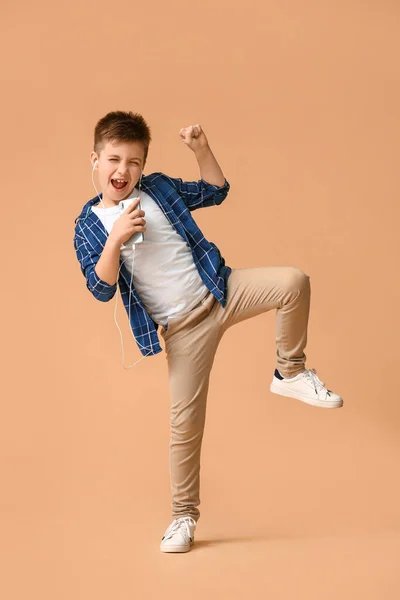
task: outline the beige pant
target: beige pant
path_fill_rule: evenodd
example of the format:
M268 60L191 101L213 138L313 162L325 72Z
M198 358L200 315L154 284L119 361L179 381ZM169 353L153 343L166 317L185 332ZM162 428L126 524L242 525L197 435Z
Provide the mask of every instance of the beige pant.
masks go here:
M309 276L297 268L289 267L270 266L257 268L233 269L228 281L227 304L224 309L211 293L196 307L185 316L171 321L166 332L161 326L161 334L165 341L168 365L171 407L170 412L170 469L173 519L190 514L197 522L200 515L198 507L200 503L200 455L204 428L210 373L218 345L225 331L234 324L276 308L276 340L277 355L276 366L284 377L292 377L305 370L307 335L311 293Z

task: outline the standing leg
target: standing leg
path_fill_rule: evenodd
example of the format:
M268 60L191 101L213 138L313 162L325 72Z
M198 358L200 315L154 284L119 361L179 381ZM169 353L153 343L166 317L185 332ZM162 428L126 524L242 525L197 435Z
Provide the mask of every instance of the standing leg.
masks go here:
M194 310L187 316L172 323L166 333L163 329L161 333L165 340L168 364L170 396L171 401L170 422L170 468L172 499L172 515L174 519L184 516L191 516L197 521L200 515L198 507L200 503L200 457L205 421L207 397L211 370L217 348L223 332L217 323L208 316L215 299L210 295L206 305Z

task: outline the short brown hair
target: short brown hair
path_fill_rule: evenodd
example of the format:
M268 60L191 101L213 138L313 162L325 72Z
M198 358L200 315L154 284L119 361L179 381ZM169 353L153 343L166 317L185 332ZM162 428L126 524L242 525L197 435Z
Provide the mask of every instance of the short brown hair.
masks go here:
M143 144L144 152L144 162L146 161L151 137L150 129L144 118L139 113L135 113L122 111L114 111L108 113L96 123L94 134L94 150L99 156L106 143L111 141L122 142L138 141Z

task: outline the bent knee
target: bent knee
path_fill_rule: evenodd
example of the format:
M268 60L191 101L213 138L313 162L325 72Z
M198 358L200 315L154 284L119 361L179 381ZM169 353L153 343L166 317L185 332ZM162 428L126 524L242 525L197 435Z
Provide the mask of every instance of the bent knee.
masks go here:
M300 269L293 267L287 267L288 271L287 272L287 281L289 289L294 290L292 289L300 290L308 288L310 285L310 276Z

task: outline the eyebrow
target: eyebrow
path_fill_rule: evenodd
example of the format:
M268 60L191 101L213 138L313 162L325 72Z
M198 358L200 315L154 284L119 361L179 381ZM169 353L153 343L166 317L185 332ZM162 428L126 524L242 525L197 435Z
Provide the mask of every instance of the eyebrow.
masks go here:
M115 154L111 154L113 155L108 155L107 158L114 158L112 157L120 158L120 156ZM129 160L142 160L142 158L140 157L133 157Z

